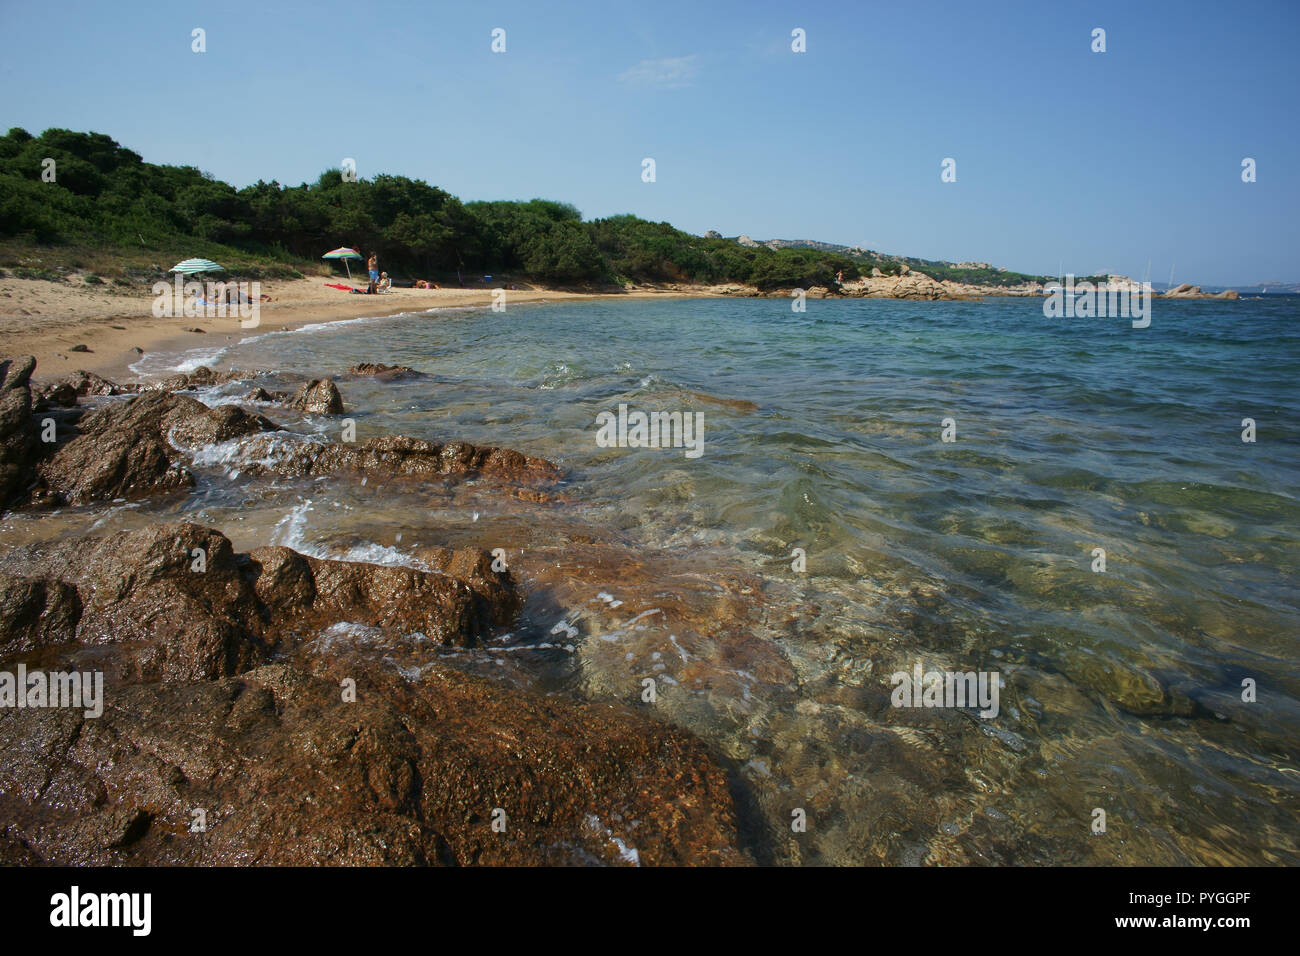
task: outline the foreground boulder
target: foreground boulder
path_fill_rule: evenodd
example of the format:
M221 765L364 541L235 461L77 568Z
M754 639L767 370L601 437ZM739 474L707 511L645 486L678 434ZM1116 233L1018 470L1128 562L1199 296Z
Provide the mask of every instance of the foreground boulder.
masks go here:
M389 672L350 661L306 667L274 663L219 681L107 687L103 716L88 719L80 709L0 709L0 863L34 865L544 865L719 864L744 862L737 846L736 818L724 775L694 737L622 710L515 692L435 665L415 685ZM345 700L339 684L356 680L356 700Z
M0 863L82 865L710 864L744 862L726 776L695 737L621 707L578 703L518 690L452 670L439 655L437 638L467 643L480 626L476 602L486 602L489 617L507 621L518 603L508 575L495 575L482 554L448 551L441 563L469 577L318 561L278 547L237 555L219 532L181 523L0 556L0 598L6 630L0 637L0 668L97 670L107 674L98 717L81 707L0 707ZM207 551L206 570L194 571L194 551Z

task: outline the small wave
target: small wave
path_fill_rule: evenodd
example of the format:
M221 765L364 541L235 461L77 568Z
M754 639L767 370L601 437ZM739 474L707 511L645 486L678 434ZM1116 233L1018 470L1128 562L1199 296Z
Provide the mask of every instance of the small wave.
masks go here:
M273 544L289 548L307 556L318 559L410 568L424 572L439 573L424 562L391 546L386 546L371 542L363 542L343 548L329 548L307 539L306 534L308 515L314 508L313 499L308 499L293 508L275 524L271 540Z
M205 445L187 450L192 464L197 467L212 467L245 468L251 465L273 468L294 450L292 446L327 443L318 435L304 435L285 431L260 433L254 443L247 436L237 437L223 442ZM168 436L168 442L174 447L185 447L173 439L174 429ZM250 446L262 449L262 455L251 457Z
M131 372L141 376L152 375L189 373L202 366L212 367L220 363L223 356L229 351L228 347L213 348L200 348L185 350L178 359L174 354L147 354L127 367Z
M278 336L305 334L310 334L333 328L343 328L384 318L395 318L412 315L410 313L402 313L392 316L364 316L351 319L343 319L312 323L296 328L277 329L240 339L239 345L245 345L254 343Z

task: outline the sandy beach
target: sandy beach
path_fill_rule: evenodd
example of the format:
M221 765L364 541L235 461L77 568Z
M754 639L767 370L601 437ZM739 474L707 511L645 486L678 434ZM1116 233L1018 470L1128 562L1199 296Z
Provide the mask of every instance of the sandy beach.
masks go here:
M113 377L130 377L128 366L143 353L177 352L201 343L204 336L236 341L251 331L241 328L239 316L155 318L152 309L154 298L150 290L99 291L94 287L6 277L0 280L0 354L34 356L38 363L38 379L82 369ZM493 288L396 289L378 296L353 295L325 285L346 280L317 276L294 280L262 280L260 292L273 300L261 304L258 328L263 331L297 327L309 323L446 308L491 306ZM599 298L600 294L530 288L506 291L506 305ZM720 293L706 286L688 291L677 288L642 288L609 296L619 299L706 296ZM71 349L84 345L88 351Z

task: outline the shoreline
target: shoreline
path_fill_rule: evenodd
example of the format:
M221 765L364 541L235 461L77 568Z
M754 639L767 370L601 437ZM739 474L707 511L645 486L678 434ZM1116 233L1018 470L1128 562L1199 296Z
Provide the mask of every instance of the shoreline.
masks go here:
M116 380L138 377L129 367L150 353L177 354L209 344L214 348L235 344L245 336L299 328L306 325L453 308L488 308L493 302L494 289L398 289L380 296L357 296L324 287L323 278L262 282L262 288L273 300L261 305L258 326L243 328L237 314L220 317L199 316L155 317L152 312L153 294L95 292L82 288L39 288L32 280L0 279L0 354L31 355L37 359L37 378L44 380L81 369ZM695 291L641 289L622 293L594 293L541 289L507 290L507 305L562 301L637 298L700 298L715 295L706 287Z
M10 277L0 278L0 354L35 356L42 379L84 369L116 380L138 376L130 367L149 353L178 354L207 345L215 349L235 344L246 335L294 329L305 325L458 308L489 308L493 303L495 288L395 289L380 296L359 297L326 286L326 276L288 280L267 280L259 284L272 301L261 303L258 326L243 328L238 315L154 317L152 292L107 290ZM705 285L640 282L621 291L576 291L536 288L506 290L506 306L550 302L671 298L786 298L792 290L764 291L732 283ZM848 295L818 286L805 291L810 299L870 298L927 301L982 301L986 299L1042 297L1025 291L939 283L916 272L903 276L869 280ZM1154 295L1162 300L1223 300L1225 295Z

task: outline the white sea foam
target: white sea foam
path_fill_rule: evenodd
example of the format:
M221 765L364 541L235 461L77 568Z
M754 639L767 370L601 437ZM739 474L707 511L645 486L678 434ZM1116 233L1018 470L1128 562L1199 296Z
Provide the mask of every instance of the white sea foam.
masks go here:
M628 847L624 841L613 835L613 831L604 826L601 820L596 815L588 814L586 820L589 827L598 834L603 834L610 844L614 846L618 852L621 859L631 865L639 867L639 852L634 848Z
M302 554L319 559L397 567L406 567L429 573L441 573L424 562L394 547L381 545L373 542L362 542L346 548L330 549L308 539L306 534L308 514L315 509L313 499L308 499L293 508L277 522L272 533L272 543L292 549Z
M131 372L140 376L174 374L191 372L202 366L212 367L219 364L228 351L229 347L204 347L185 350L178 356L174 353L147 353L129 366Z
M332 651L340 647L373 646L382 636L384 632L379 628L355 622L338 622L323 630L317 639L321 650Z
M295 450L295 446L327 444L320 436L299 434L290 432L264 432L252 439L246 436L238 437L223 442L205 445L188 450L191 464L197 467L247 468L253 464L266 468L272 468ZM174 447L185 447L173 439L174 429L168 434L168 442ZM263 453L254 457L252 448L260 448Z
M412 313L401 313L391 316L365 316L354 318L312 323L296 328L278 329L243 338L238 344L243 345L254 343L275 337L290 335L311 334L333 328L341 328L386 318L398 318Z

